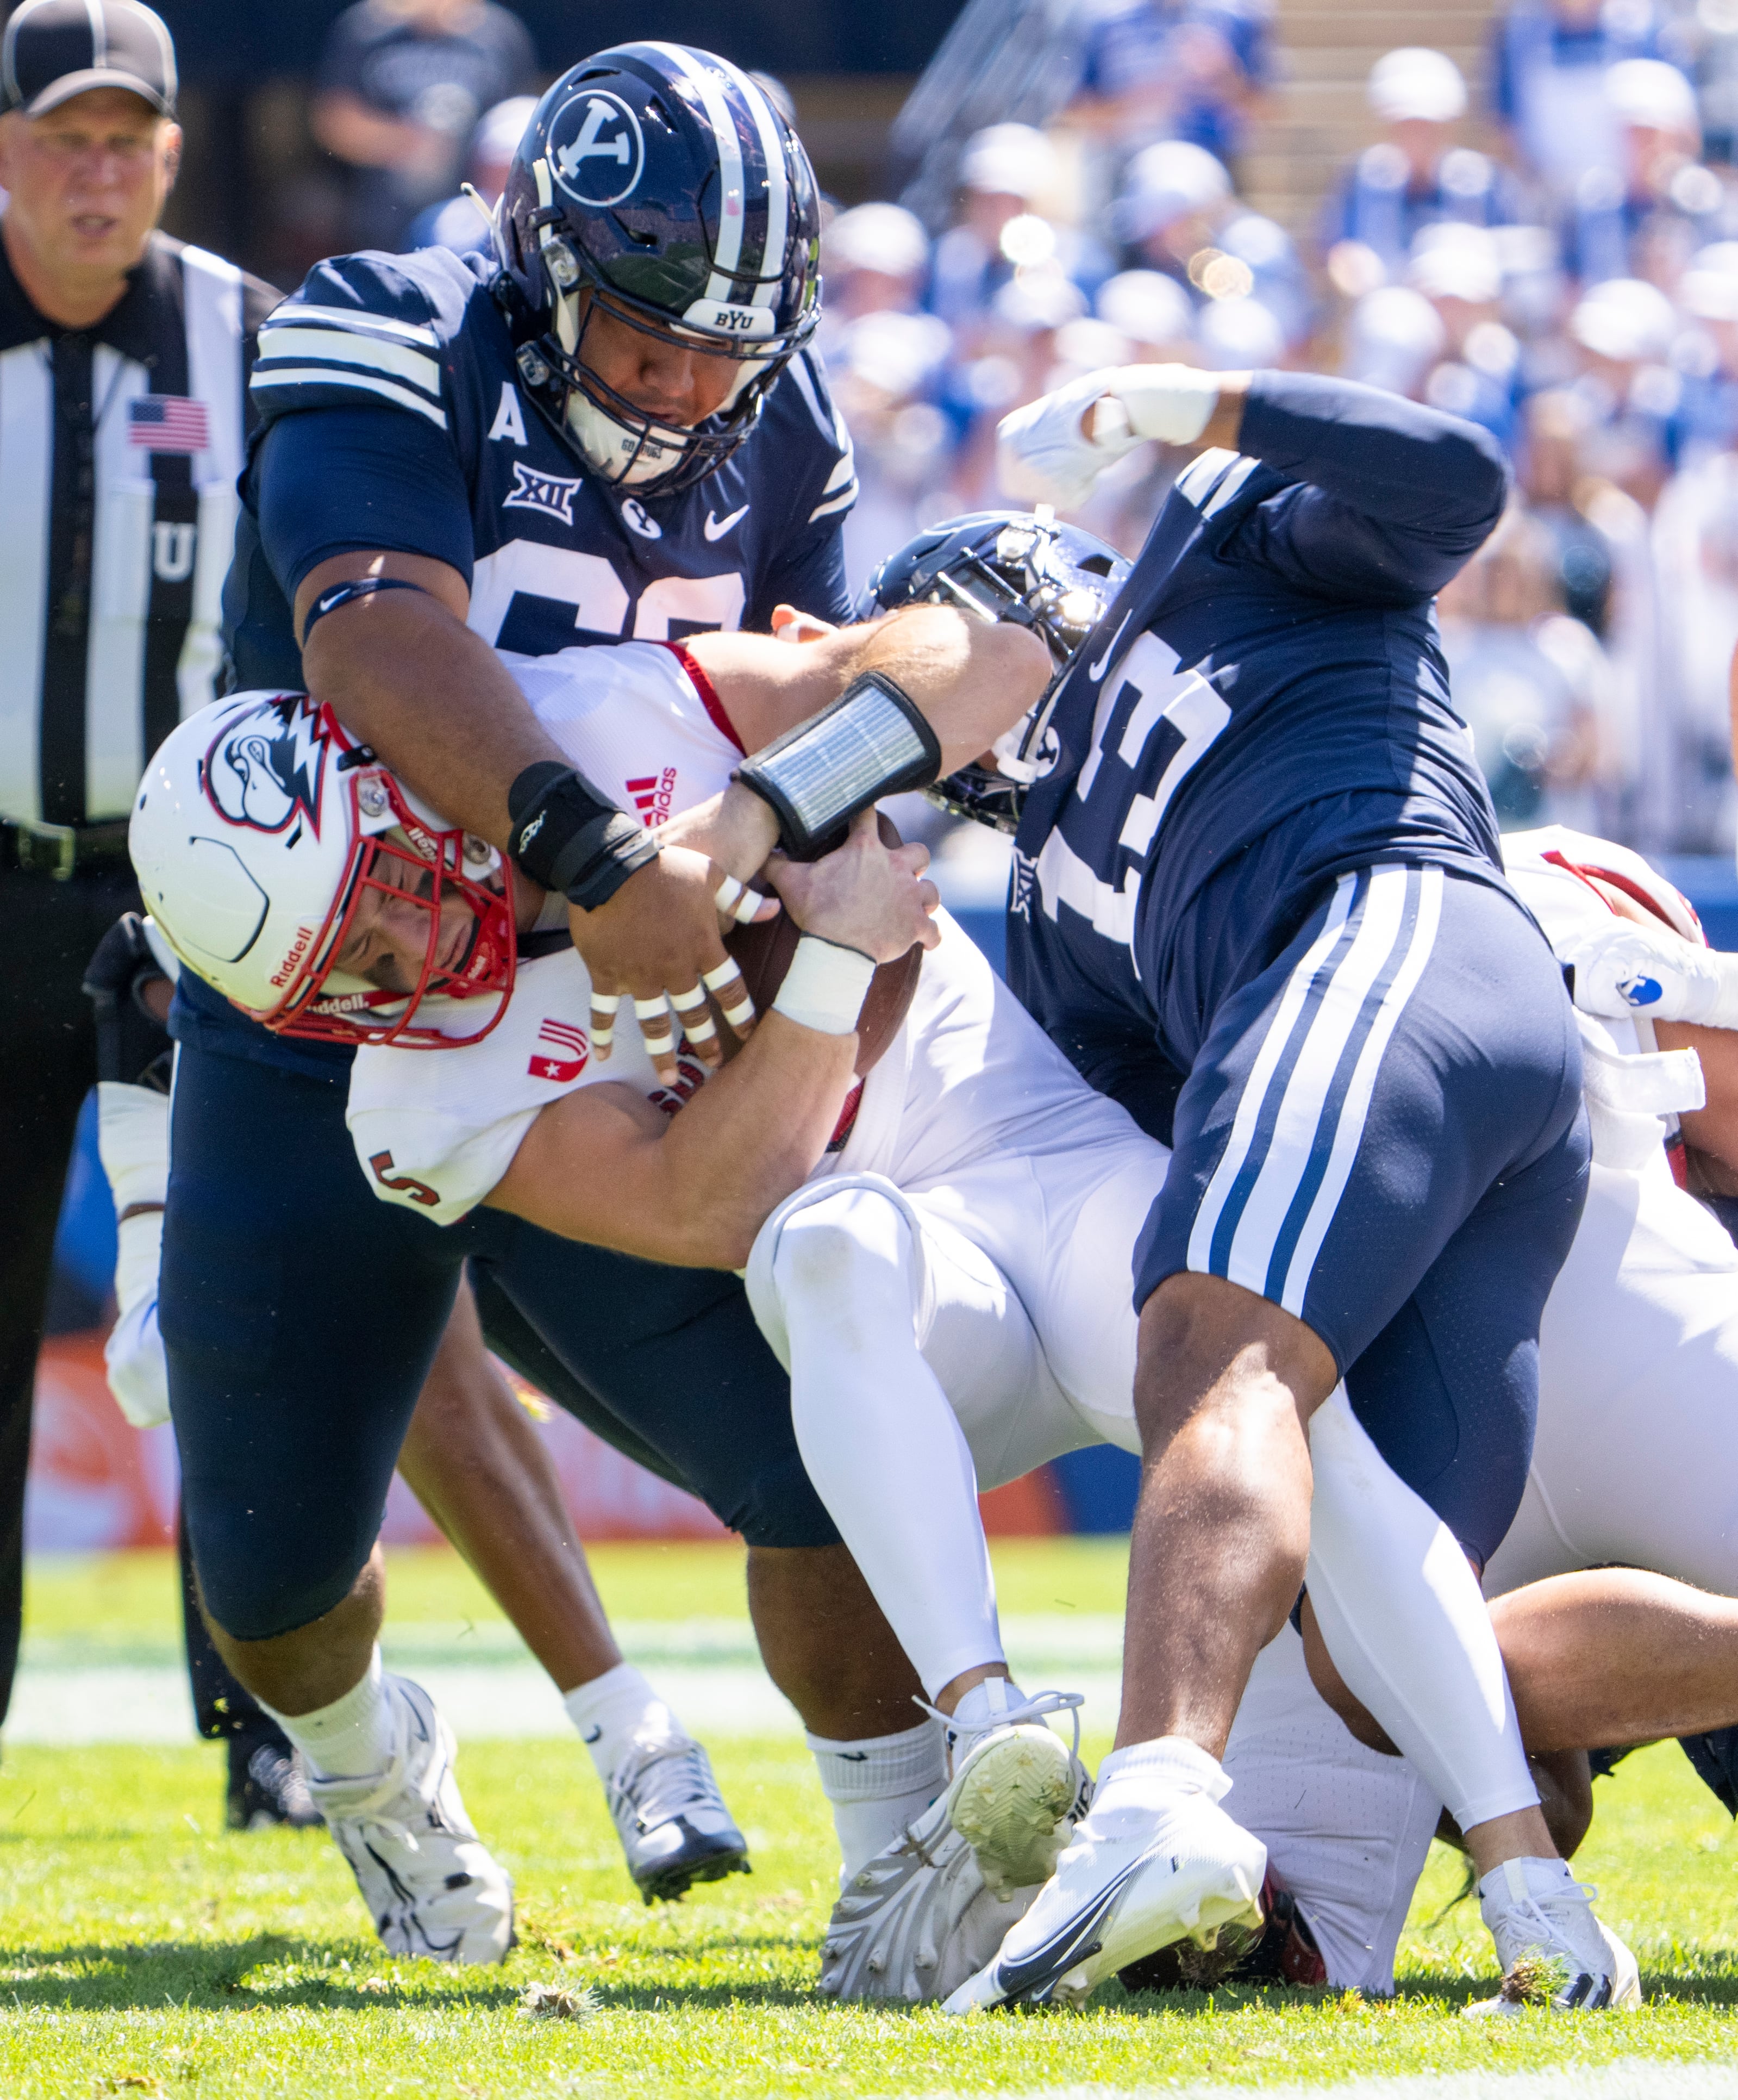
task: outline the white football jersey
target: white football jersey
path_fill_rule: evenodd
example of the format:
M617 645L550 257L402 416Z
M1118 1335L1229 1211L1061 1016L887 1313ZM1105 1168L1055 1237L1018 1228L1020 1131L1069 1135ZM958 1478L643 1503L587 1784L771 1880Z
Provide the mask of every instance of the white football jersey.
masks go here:
M601 1063L591 1052L589 976L578 953L564 943L557 952L521 961L507 1011L491 1034L469 1043L460 1031L477 1022L452 1006L453 1052L363 1047L354 1061L346 1117L359 1159L376 1193L448 1224L465 1215L498 1184L541 1109L584 1084L625 1083L673 1113L704 1079L704 1067L684 1055L680 1087L668 1089L653 1070L628 1003L618 1013L611 1056ZM814 1172L877 1171L901 1183L931 1179L1003 1149L1028 1154L1078 1145L1100 1128L1120 1135L1128 1126L1122 1111L1091 1091L1000 982L970 939L943 912L941 944L926 955L907 1021L863 1083L847 1138ZM540 658L502 656L542 724L602 792L655 824L704 801L724 788L741 752L728 721L689 677L676 651L655 643L579 647Z

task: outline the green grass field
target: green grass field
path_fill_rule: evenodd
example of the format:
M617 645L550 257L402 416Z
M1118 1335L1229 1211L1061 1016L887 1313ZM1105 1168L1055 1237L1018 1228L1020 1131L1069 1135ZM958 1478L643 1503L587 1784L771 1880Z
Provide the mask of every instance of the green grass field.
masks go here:
M1572 2023L1530 2013L1513 2022L1463 2023L1454 2014L1494 1972L1473 1903L1454 1904L1459 1863L1438 1848L1403 1942L1400 1998L1387 2005L1323 1992L1132 1999L1108 1985L1085 2014L945 2021L936 2013L830 2008L811 1989L835 1868L829 1822L797 1737L716 1742L718 1775L755 1847L755 1875L649 1912L632 1896L595 1779L576 1740L474 1743L461 1752L460 1776L475 1821L517 1877L522 1943L502 1970L455 1972L381 1957L343 1864L321 1833L229 1835L221 1829L217 1750L16 1745L0 1767L0 2092L7 2099L117 2093L326 2096L801 2095L1272 2085L1463 2070L1498 2072L1658 2058L1729 2063L1738 2033L1738 1838L1674 1746L1637 1755L1599 1788L1599 1814L1577 1868L1601 1886L1604 1913L1638 1950L1649 2003L1641 2012ZM37 1571L29 1603L31 1643L171 1646L170 1576L160 1557ZM601 1548L596 1557L611 1609L636 1621L740 1615L740 1570L729 1548ZM1009 1612L1110 1611L1120 1601L1120 1555L1098 1543L1005 1546L997 1556ZM450 1558L399 1555L393 1573L394 1622L413 1631L487 1626L499 1617ZM594 1992L596 2009L579 2020L529 2016L520 2001L533 1982Z

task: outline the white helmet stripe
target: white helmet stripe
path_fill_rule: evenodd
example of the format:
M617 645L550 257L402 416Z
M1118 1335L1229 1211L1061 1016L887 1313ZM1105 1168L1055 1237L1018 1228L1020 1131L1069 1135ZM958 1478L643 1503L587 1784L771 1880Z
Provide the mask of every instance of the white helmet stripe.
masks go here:
M786 173L782 135L778 119L763 90L732 62L723 60L721 68L736 82L755 123L766 165L768 192L768 227L763 253L758 275L768 280L756 285L750 302L758 306L776 306L783 288L782 276L789 223L790 187Z
M706 296L714 302L734 303L734 281L740 263L746 207L744 164L735 118L712 72L696 64L691 54L679 45L654 42L646 46L661 53L697 87L716 140L720 161L721 189L718 245Z

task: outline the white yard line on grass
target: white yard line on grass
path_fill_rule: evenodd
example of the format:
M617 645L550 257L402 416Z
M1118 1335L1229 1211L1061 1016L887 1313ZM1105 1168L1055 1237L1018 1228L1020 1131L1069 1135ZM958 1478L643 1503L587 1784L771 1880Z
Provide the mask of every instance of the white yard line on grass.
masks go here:
M34 1665L27 1657L17 1679L4 1736L13 1744L183 1743L193 1740L192 1715L183 1671L169 1663ZM551 1681L530 1661L433 1661L412 1652L396 1653L389 1632L385 1659L422 1683L461 1740L561 1736L571 1727ZM801 1723L756 1663L680 1661L636 1657L645 1661L659 1690L697 1737L801 1736ZM1087 1695L1085 1726L1108 1732L1115 1723L1119 1682L1113 1672L1069 1671L1058 1681Z
M1488 2071L1391 2078L1354 2079L1333 2084L1254 2087L1222 2080L1182 2085L1174 2082L1128 2087L1098 2085L1022 2089L1022 2100L1229 2100L1239 2094L1260 2095L1260 2100L1321 2100L1325 2093L1336 2100L1733 2100L1738 2094L1738 2065L1683 2062L1637 2058L1594 2067L1568 2067L1547 2071L1507 2074ZM922 2100L967 2100L965 2093L937 2089Z

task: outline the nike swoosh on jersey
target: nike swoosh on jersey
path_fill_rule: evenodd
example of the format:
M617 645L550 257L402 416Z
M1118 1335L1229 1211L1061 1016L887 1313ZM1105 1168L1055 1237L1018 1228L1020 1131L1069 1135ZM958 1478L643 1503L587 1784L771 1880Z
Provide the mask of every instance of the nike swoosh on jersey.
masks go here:
M731 531L748 512L750 504L746 504L719 521L710 510L702 527L707 542L715 542Z
M1088 667L1088 676L1093 682L1100 682L1107 672L1122 634L1133 613L1126 613L1108 644L1095 662Z

